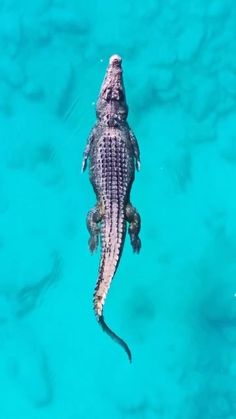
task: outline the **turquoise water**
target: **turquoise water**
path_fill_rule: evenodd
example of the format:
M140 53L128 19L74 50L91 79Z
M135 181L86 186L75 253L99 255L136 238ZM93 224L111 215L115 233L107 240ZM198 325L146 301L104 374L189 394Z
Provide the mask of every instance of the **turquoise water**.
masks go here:
M234 0L159 0L106 2L70 0L0 0L0 157L0 415L1 419L129 419L236 419L236 412L236 127L236 4ZM133 254L127 239L123 256L105 305L105 316L109 325L127 341L132 349L133 363L129 364L121 348L105 335L97 325L92 308L92 297L97 275L99 252L90 256L85 218L95 199L87 174L81 175L81 161L88 134L95 120L95 104L109 57L116 52L123 57L124 78L129 108L129 121L138 139L141 151L141 171L137 174L132 193L132 201L142 216L142 250L139 256Z

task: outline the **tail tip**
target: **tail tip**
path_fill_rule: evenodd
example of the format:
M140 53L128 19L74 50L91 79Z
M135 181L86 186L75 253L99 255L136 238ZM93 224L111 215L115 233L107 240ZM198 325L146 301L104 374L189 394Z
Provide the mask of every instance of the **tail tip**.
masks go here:
M102 328L104 332L105 332L114 340L123 347L128 357L130 363L132 363L132 354L130 349L126 342L113 332L107 325L104 319L103 314L97 316L98 321Z

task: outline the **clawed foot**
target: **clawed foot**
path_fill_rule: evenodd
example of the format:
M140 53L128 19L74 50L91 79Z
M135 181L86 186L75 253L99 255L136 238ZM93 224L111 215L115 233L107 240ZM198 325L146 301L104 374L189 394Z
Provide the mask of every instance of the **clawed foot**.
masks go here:
M139 253L141 248L141 241L139 237L137 236L131 236L131 243L134 253Z
M139 252L141 248L141 241L138 235L140 231L141 221L140 216L136 209L130 204L132 203L128 203L125 209L125 215L126 219L129 223L129 227L128 231L130 236L131 243L133 250L135 253L139 253Z
M91 210L90 210L87 216L87 227L90 234L89 243L89 248L92 253L97 249L99 241L100 229L100 221L101 223L102 215L99 207L98 205Z
M89 248L92 253L94 253L98 246L99 241L98 238L98 234L94 235L92 235L89 239L88 244L89 242Z

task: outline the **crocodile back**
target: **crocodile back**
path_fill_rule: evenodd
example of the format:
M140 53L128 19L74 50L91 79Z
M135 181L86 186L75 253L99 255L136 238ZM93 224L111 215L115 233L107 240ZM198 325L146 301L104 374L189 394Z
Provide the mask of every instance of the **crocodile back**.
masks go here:
M127 134L117 129L109 130L109 134L105 129L103 134L95 144L94 149L91 153L90 164L90 177L102 211L103 217L101 227L102 253L98 279L94 297L94 304L95 312L99 317L102 313L103 305L113 277L116 271L121 255L125 238L126 228L125 215L125 206L129 199L130 190L134 177L134 160L130 148L128 133ZM96 155L96 161L92 158Z

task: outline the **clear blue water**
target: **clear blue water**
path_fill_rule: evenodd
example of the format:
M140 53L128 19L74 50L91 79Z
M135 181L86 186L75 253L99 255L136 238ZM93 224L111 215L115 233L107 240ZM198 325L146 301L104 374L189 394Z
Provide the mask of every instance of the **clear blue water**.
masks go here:
M0 267L0 418L5 419L85 419L89 418L190 419L236 419L236 411L236 130L236 4L234 0L162 0L130 1L0 0ZM133 364L129 364L121 348L105 335L97 325L92 308L92 297L97 275L99 252L92 257L87 247L86 213L94 204L95 199L87 174L80 174L82 155L88 134L95 120L95 104L110 54L123 56L124 77L129 107L129 121L139 141L142 167L132 190L132 201L142 216L142 252L134 256L127 239L122 259L105 305L105 315L109 325L129 343L133 354Z

